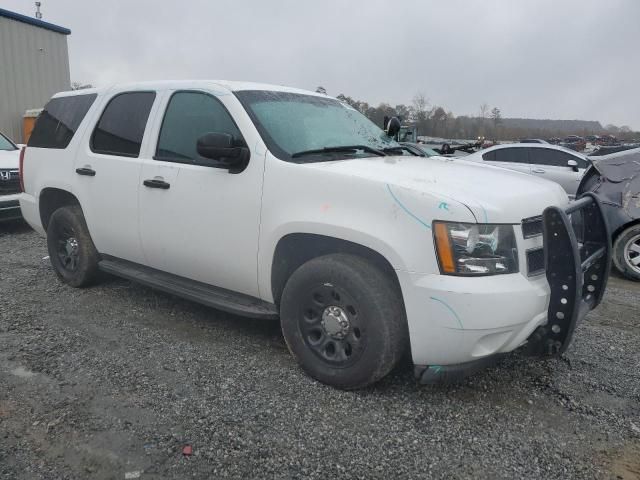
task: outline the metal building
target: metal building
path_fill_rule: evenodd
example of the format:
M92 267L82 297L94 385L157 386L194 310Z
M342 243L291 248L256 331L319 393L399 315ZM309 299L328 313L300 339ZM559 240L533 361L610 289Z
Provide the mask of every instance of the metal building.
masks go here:
M27 109L42 108L54 93L70 89L70 79L67 37L71 32L69 29L0 8L0 130L15 141L19 143L23 141L23 117Z

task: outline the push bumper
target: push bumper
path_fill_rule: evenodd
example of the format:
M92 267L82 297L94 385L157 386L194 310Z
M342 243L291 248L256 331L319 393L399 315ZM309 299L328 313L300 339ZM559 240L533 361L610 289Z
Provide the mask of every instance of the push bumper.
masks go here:
M608 227L598 198L592 194L587 194L565 208L548 207L543 214L543 238L546 279L542 275L538 280L525 283L523 276L502 276L492 279L493 297L484 292L477 279L444 278L440 295L449 294L459 317L465 317L465 328L432 329L432 333L439 341L431 341L426 337L413 338L412 321L410 327L416 376L421 383L435 383L458 380L492 363L499 354L511 351L523 345L528 354L538 356L558 355L564 352L570 344L577 324L601 302L609 275L611 248ZM570 218L582 213L582 223L577 233ZM476 280L476 291L458 289L459 285L469 285L466 280ZM447 282L457 282L455 294ZM487 307L487 299L494 303Z
M593 309L599 305L603 297L610 272L611 258L611 239L608 227L599 199L595 194L587 193L564 210L556 207L548 207L543 214L543 232L544 236L546 277L550 287L550 298L547 323L538 327L527 341L526 350L529 354L538 356L563 354L571 343L577 324ZM581 214L582 223L578 238L574 229L570 215Z

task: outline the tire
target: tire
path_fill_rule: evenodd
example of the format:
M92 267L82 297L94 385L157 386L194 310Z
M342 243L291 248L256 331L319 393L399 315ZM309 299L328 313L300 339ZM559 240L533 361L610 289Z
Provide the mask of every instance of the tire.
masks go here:
M392 278L363 258L346 254L333 254L312 259L298 268L287 281L281 298L280 311L282 330L288 348L306 373L323 383L342 389L358 389L377 382L392 370L406 351L408 342L408 331L401 293Z
M636 281L640 281L640 223L627 228L616 237L613 247L613 261L615 266L621 274L630 279Z
M100 257L89 234L88 229L81 208L77 206L66 206L56 210L52 215L47 228L47 244L51 263L58 277L64 282L73 287L85 287L95 282L98 276L98 264Z

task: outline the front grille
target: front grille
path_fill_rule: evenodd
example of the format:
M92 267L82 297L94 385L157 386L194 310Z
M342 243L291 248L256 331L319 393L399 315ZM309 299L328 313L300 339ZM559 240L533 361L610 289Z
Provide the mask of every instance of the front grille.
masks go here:
M20 193L20 189L19 174L18 170L14 170L0 169L0 195L7 195Z
M533 276L538 275L544 273L545 269L544 258L544 248L537 248L535 249L529 250L526 252L527 266L528 275Z
M542 222L542 217L540 216L527 218L522 220L522 229L524 238L531 238L537 236L542 235L543 231Z

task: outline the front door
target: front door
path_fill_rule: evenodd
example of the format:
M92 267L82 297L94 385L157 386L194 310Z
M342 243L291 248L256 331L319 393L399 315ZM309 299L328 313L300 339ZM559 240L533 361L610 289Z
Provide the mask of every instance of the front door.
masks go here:
M262 181L265 155L252 152L248 166L241 173L231 173L226 169L210 166L212 162L199 156L196 149L197 139L206 133L229 133L240 144L254 145L258 139L256 130L242 133L219 98L203 91L177 91L170 94L159 131L154 158L144 161L139 185L140 233L147 265L173 274L249 295L258 296L257 277L257 260ZM236 98L228 96L226 101L233 102Z
M569 195L574 196L586 167L588 163L583 159L565 151L547 148L531 148L529 156L531 164L531 173L542 178L553 181L560 184ZM577 167L569 166L568 161L573 160L577 163Z

